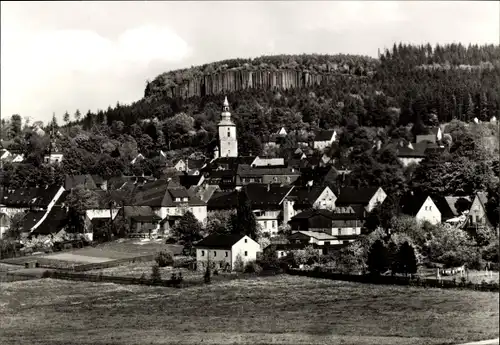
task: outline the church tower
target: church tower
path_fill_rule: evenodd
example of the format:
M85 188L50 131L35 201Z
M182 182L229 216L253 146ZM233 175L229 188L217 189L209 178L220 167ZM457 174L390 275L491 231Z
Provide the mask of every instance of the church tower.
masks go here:
M219 157L238 157L238 145L236 135L236 126L231 119L231 114L229 111L229 104L226 96L223 105L223 110L221 114L221 119L218 125L219 139Z

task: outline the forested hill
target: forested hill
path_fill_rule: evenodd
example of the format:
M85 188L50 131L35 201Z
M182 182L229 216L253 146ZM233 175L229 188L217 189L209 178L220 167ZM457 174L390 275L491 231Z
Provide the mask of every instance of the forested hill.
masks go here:
M412 135L426 132L428 127L449 122L453 119L470 122L476 117L485 122L493 116L500 117L500 45L466 46L458 44L431 47L399 44L381 54L378 59L348 55L284 55L247 59L228 60L162 74L147 84L144 98L130 105L119 105L95 112L76 110L73 123L68 113L58 146L66 153L60 168L63 173L109 175L114 173L139 174L157 169L140 165L130 166L130 161L139 153L151 158L161 150L168 152L170 158L186 156L194 152L212 156L223 98L227 94L237 130L240 155L263 152L263 145L282 125L288 130L303 129L306 136L317 129L340 128L349 134L340 137L339 146L346 152L356 145L356 139L362 136L371 140L376 136L385 141L392 137L411 140ZM2 138L18 143L27 158L23 165L6 167L18 178L14 184L41 184L40 169L32 169L40 164L49 138L42 139L21 130L20 115L2 125ZM50 170L54 178L61 176Z
M285 90L293 88L312 87L325 83L330 83L340 76L371 76L379 64L378 60L368 57L348 55L278 55L276 56L265 56L254 59L238 59L226 60L181 70L177 70L161 74L146 86L145 97L152 97L165 95L169 97L180 97L187 98L196 96L201 97L251 89L278 89Z

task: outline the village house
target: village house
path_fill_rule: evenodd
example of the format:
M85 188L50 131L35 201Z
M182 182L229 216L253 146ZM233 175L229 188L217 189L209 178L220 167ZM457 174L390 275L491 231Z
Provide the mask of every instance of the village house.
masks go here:
M359 218L357 213L352 208L348 207L346 208L339 208L334 211L317 209L306 210L298 214L291 219L289 223L291 227L292 232L297 231L301 231L322 232L335 237L335 240L329 244L345 244L355 240L361 233L361 230L363 226L363 220Z
M242 164L238 166L236 181L237 186L243 186L250 183L258 183L269 184L273 183L282 184L291 184L299 178L300 172L293 168L287 167L268 167L252 168L251 166Z
M235 270L235 264L240 257L244 264L257 260L257 253L261 251L260 245L248 236L236 234L213 234L204 238L195 245L196 251L196 256L197 268L200 270L206 269L207 264L214 268L230 271Z
M161 232L160 225L162 218L155 214L150 206L124 206L117 214L117 219L123 219L129 228L129 236L134 237L149 237L149 238L158 236Z
M335 202L337 198L331 189L327 186L316 186L314 185L305 187L297 186L286 196L283 202L283 221L286 225L296 215L302 211L312 208L324 209L331 210L335 209Z
M122 201L124 198L125 192L121 191L96 191L93 193L96 193L98 202L97 207L86 210L86 215L91 221L95 218L108 218L114 219L118 213L119 210L122 206Z
M199 175L202 168L207 164L205 159L180 159L175 163L174 167L177 171L184 172L190 175Z
M323 167L314 167L316 168L308 167L300 170L301 176L295 181L294 185L299 186L331 186L335 184L338 174L335 168L331 166L327 166Z
M400 209L402 213L413 217L419 222L424 222L426 221L434 225L441 223L441 213L431 197L427 195L423 194L415 193L411 192L400 200Z
M336 141L337 132L334 130L320 130L315 132L315 134L313 144L313 148L321 151L328 147L335 141Z
M293 190L294 186L282 186L275 184L270 185L253 183L242 188L241 193L245 193L249 200L252 206L252 210L256 218L257 223L260 227L262 232L267 233L272 236L277 235L279 226L282 218L283 202L288 194ZM208 211L232 210L236 209L238 205L238 197L240 192L236 191L228 192L215 192L210 200L207 202Z
M162 230L167 234L170 229L186 212L190 211L200 223L204 224L207 217L207 208L206 203L201 200L193 193L172 180L168 181L160 179L156 181L147 183L137 187L135 197L132 206L150 206L154 213L162 219Z
M476 228L488 227L492 227L491 221L488 218L486 211L486 205L488 200L487 197L487 193L483 192L477 192L474 196L471 207L468 213L468 218L466 226Z
M429 129L429 134L426 134L416 135L416 143L418 143L424 141L429 141L435 144L441 141L443 135L442 131L440 127L434 127Z
M50 153L46 154L45 154L43 159L44 163L49 164L57 164L61 163L64 157L63 153L61 151L57 150Z
M411 164L419 164L426 156L426 150L427 146L424 142L420 142L416 144L409 143L407 146L401 146L397 148L397 155L398 159L402 164L405 168Z
M287 237L290 243L313 244L319 246L328 246L338 244L340 244L339 240L335 236L322 232L309 231L305 231L301 230L302 231L296 231L292 232L292 234Z
M276 157L277 158L261 156L257 156L253 162L249 165L253 168L258 167L286 167L286 166L284 158Z
M357 188L345 187L338 190L336 205L337 207L344 206L351 206L357 212L356 208L362 208L368 213L372 211L378 204L382 204L385 199L387 195L384 190L380 187L373 187Z
M49 186L25 188L9 189L0 190L0 213L4 213L9 217L18 212L24 212L32 210L42 211L46 211L52 208L64 191L64 187L57 185L53 185Z
M131 161L130 164L133 165L140 162L141 161L142 161L146 159L140 152L138 155L137 153L137 157L136 155Z

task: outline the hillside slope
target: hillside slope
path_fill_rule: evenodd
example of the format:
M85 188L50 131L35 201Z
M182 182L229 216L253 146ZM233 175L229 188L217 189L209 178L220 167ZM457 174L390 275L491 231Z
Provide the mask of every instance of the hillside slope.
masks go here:
M168 97L203 97L209 95L215 95L251 89L278 89L285 90L293 88L309 87L331 82L340 75L348 75L363 76L372 75L378 64L378 60L368 57L349 55L280 55L276 56L266 56L254 59L240 59L226 60L186 69L173 71L161 74L148 84L145 91L145 97L153 97L157 95L164 95Z

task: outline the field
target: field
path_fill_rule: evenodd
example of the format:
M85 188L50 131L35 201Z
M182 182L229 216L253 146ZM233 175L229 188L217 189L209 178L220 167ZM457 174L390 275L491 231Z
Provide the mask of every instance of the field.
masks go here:
M59 266L64 267L85 264L103 262L152 254L156 253L162 250L168 251L174 254L179 254L182 250L182 246L164 244L164 241L120 240L99 245L95 247L87 247L59 253L20 257L2 260L3 263L22 265L26 262L35 261L50 263L57 267Z
M475 284L479 284L484 281L491 283L499 283L499 272L495 271L480 271L470 270L467 275L464 272L464 276L467 282L471 282ZM420 276L427 279L436 279L436 274L435 269L422 269L418 272ZM459 272L459 274L447 276L441 276L441 280L451 280L455 279L458 282L460 282L462 275Z
M452 344L498 337L499 295L494 293L460 290L447 290L368 285L292 276L278 276L244 280L239 280L183 289L76 282L47 279L26 282L2 283L0 298L0 343L5 344L251 344L350 344L361 345L384 344Z
M144 262L132 263L126 265L102 269L98 269L85 272L91 274L99 274L101 273L106 276L116 276L125 277L140 278L144 274L148 278L150 277L152 270L152 266L157 264L155 261L148 261ZM187 281L192 279L199 280L203 278L203 272L194 271L183 268L161 267L163 268L159 268L162 279L170 279L172 273L182 273L183 279Z

